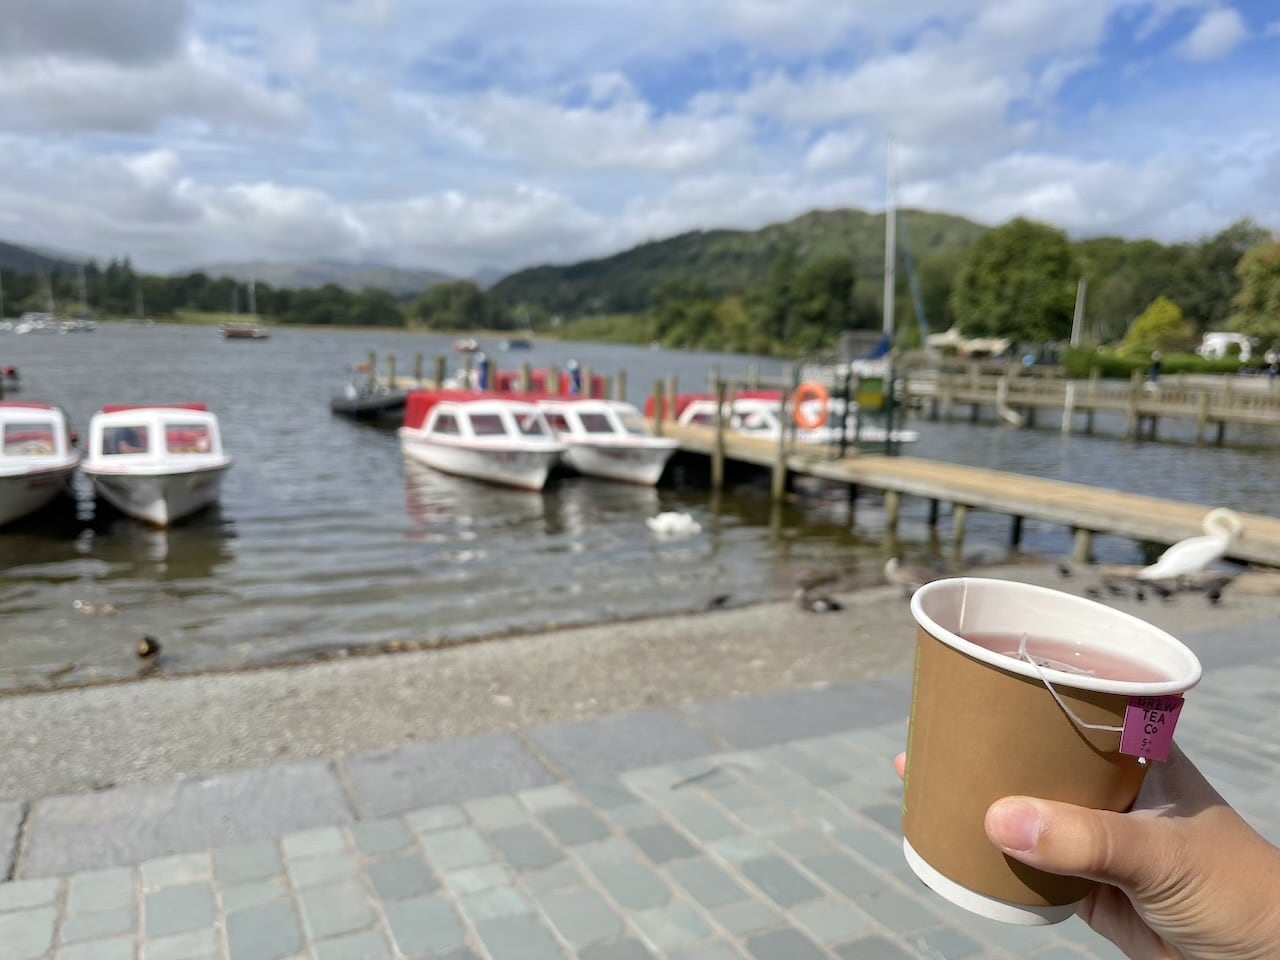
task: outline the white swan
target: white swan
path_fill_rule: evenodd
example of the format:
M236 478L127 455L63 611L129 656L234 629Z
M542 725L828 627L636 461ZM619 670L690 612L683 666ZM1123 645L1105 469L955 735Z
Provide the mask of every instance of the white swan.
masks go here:
M1135 576L1141 580L1165 580L1197 574L1226 553L1233 541L1244 529L1243 521L1237 513L1225 508L1217 508L1207 513L1202 524L1206 535L1188 538L1171 545L1155 562L1139 571Z
M701 531L701 526L687 513L672 511L666 511L645 520L646 524L653 533L662 537L682 537L695 535Z

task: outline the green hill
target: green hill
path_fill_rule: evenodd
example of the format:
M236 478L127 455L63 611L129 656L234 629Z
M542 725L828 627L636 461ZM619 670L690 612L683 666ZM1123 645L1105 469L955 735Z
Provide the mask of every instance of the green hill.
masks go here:
M47 270L51 272L72 271L77 270L77 264L68 260L25 247L0 241L0 269L23 273L32 273L42 270Z
M509 305L527 305L570 318L590 314L635 313L651 307L655 290L672 281L700 285L709 296L717 297L763 287L781 251L793 249L802 265L836 255L853 257L859 286L864 288L883 277L884 214L850 209L811 212L793 220L752 231L722 229L691 232L636 247L612 256L570 265L534 267L505 277L491 291ZM969 247L987 228L960 217L917 210L899 211L899 230L906 232L916 259Z

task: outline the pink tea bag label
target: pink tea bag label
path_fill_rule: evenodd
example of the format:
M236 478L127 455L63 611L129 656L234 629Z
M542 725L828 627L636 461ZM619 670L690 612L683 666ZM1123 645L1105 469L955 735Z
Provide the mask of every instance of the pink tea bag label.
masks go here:
M1120 746L1120 753L1153 761L1165 761L1168 757L1173 741L1174 730L1185 699L1180 696L1157 696L1153 697L1131 697L1126 710Z

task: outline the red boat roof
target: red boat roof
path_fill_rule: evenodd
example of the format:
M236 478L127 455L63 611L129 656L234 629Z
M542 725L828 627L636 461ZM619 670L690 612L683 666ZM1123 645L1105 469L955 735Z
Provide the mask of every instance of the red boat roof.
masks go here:
M423 428L431 410L440 402L454 402L461 403L483 400L498 400L510 402L532 402L534 397L523 395L515 395L492 392L451 390L422 390L408 393L404 422L404 426L415 429Z
M516 393L519 389L522 373L518 370L499 370L495 378L494 389L501 393ZM531 370L530 379L531 394L539 394L546 398L551 398L548 389L549 371L544 369ZM607 383L602 375L592 374L590 396L598 399L605 398ZM571 397L572 378L568 371L560 371L560 397Z
M156 409L177 409L197 411L207 411L208 407L205 403L195 402L188 403L166 403L144 404L124 404L106 405L102 407L100 413L113 413L131 410Z
M54 405L40 402L20 401L0 401L0 408L19 408L49 410L55 409Z

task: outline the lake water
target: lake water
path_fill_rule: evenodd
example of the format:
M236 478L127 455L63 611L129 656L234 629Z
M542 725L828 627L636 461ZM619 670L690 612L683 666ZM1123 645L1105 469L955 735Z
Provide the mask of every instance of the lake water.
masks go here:
M61 403L81 430L103 403L202 400L221 417L225 445L237 459L225 482L221 507L167 532L151 531L117 515L96 512L88 487L80 481L78 506L0 531L0 690L134 676L142 668L132 649L144 634L161 640L166 671L215 669L297 659L404 642L442 644L511 631L704 608L716 598L732 603L789 595L798 571L836 564L850 586L881 582L883 524L877 497L862 497L852 527L842 490L810 490L774 513L763 484L734 488L715 501L696 485L643 489L565 477L541 495L507 491L405 465L394 432L353 424L328 413L328 398L367 351L395 352L405 373L417 351L429 358L450 353L451 338L383 332L278 331L267 341L224 342L213 329L159 326L105 326L89 336L0 335L0 363L18 365L24 378L20 397ZM908 453L1272 514L1280 513L1276 450L1131 443L1110 437L914 420L923 437ZM711 367L741 374L751 358L596 345L544 343L525 354L494 354L503 364L563 365L571 356L605 376L627 369L633 403L659 378L675 372L684 390L704 390ZM1008 517L971 515L966 556L985 563L1007 559ZM643 519L671 509L691 512L704 527L699 537L673 543L653 539ZM925 503L907 500L900 534L908 559L930 554ZM1055 556L1071 549L1064 529L1027 522L1022 550ZM1124 539L1100 538L1102 559L1136 563L1139 549ZM111 615L86 616L73 607L76 600L115 607ZM758 360L763 375L780 373L780 361Z

